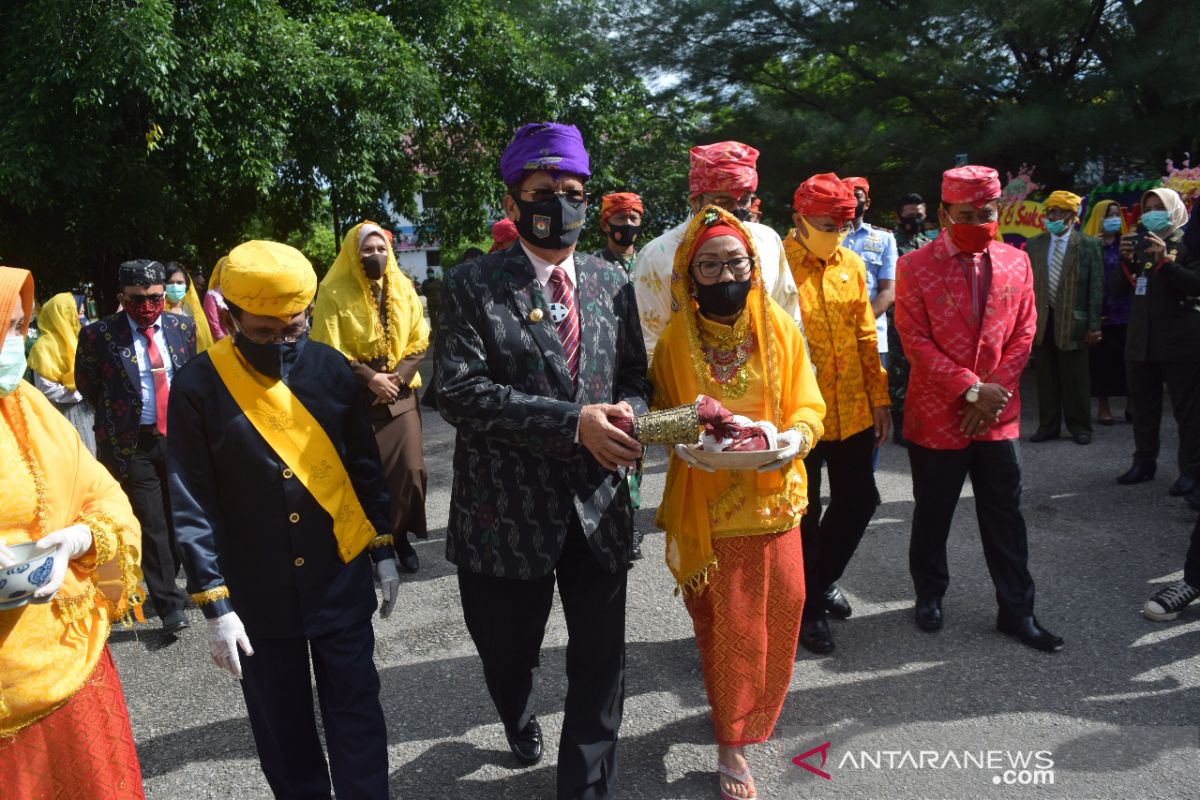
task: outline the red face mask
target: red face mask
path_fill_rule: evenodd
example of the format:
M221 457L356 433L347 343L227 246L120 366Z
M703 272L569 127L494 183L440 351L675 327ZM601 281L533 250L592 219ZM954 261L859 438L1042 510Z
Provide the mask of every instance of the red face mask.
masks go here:
M148 327L157 322L164 309L164 297L160 295L156 300L136 299L129 298L129 302L125 305L125 309L129 316L142 327Z
M991 241L993 241L998 228L998 220L982 224L975 224L953 223L949 225L949 237L959 251L966 253L975 254L983 252Z

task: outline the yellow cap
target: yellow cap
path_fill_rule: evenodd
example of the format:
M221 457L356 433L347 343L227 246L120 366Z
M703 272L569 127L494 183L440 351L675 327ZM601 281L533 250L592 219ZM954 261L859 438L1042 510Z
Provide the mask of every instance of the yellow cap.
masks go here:
M317 287L317 277L309 261L299 250L285 244L262 240L252 240L239 245L231 251L221 267L220 292L226 300L248 313L279 318L290 318L302 312L312 303Z
M1073 212L1078 212L1082 199L1080 196L1065 190L1059 190L1050 194L1045 203L1045 208L1048 209L1056 208Z

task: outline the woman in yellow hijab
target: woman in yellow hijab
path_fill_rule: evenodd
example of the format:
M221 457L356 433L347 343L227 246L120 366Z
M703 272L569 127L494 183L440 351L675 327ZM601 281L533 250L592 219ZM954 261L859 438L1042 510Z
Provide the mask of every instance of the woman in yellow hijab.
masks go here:
M196 327L197 345L197 355L212 346L214 339L203 307L190 276L182 265L177 262L168 262L165 266L166 283L164 288L166 297L164 310L169 313L178 314L192 318Z
M75 357L81 324L75 296L70 292L57 294L43 305L37 317L38 336L29 355L29 368L33 371L34 384L73 425L90 453L95 455L94 414L76 389L74 371Z
M70 424L41 393L20 379L26 368L23 342L32 308L33 278L27 270L0 266L0 313L6 336L0 355L0 518L0 730L0 793L10 798L143 798L141 776L120 680L106 644L112 621L125 615L138 590L140 530L124 492L106 469L87 452ZM13 593L36 586L32 597Z
M707 470L681 445L671 459L656 522L666 533L666 558L692 618L718 746L718 767L723 797L755 797L743 746L767 740L774 728L790 683L804 601L804 570L799 523L808 502L803 458L820 437L825 409L802 336L795 322L764 292L754 240L736 217L712 205L694 216L676 253L672 277L672 315L651 359L656 408L665 409L695 401L700 393L715 399L733 413L778 430L779 458L756 471Z
M429 345L430 328L412 281L400 271L387 233L373 222L365 221L350 229L329 272L321 282L314 307L311 338L334 347L350 359L356 378L374 394L371 415L390 496L391 530L401 565L408 573L419 569L418 558L407 537L409 532L422 539L427 537L425 510L426 472L422 451L421 423L415 390L421 386L419 366Z

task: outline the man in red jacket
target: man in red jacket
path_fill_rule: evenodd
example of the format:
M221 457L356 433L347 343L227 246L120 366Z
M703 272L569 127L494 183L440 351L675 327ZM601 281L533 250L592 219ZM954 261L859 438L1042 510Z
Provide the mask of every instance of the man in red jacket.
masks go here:
M1034 584L1027 567L1028 549L1025 523L1020 509L1021 475L1017 445L1020 415L1018 381L1029 357L1036 328L1036 312L1030 261L1024 252L995 240L1001 189L996 170L968 165L944 172L939 218L944 229L933 244L905 255L900 262L894 318L911 366L905 424L915 500L909 562L917 597L915 619L921 630L936 631L942 627L942 598L950 582L945 549L955 508L966 476L971 475L983 548L999 605L997 629L1036 649L1052 651L1063 647L1062 639L1041 628L1033 614Z

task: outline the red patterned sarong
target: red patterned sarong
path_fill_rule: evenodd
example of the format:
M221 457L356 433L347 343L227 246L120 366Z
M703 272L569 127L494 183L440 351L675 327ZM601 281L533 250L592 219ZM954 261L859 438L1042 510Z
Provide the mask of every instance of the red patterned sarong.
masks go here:
M688 592L684 601L692 618L718 745L739 746L766 741L772 733L788 691L795 657L805 595L802 546L799 528L776 534L725 538L713 541L718 568L710 574L709 582L699 594Z
M5 796L25 800L143 800L142 778L120 680L109 650L106 646L96 668L81 688L62 706L45 717L21 730L12 738L0 740L0 762L5 766L0 774Z

